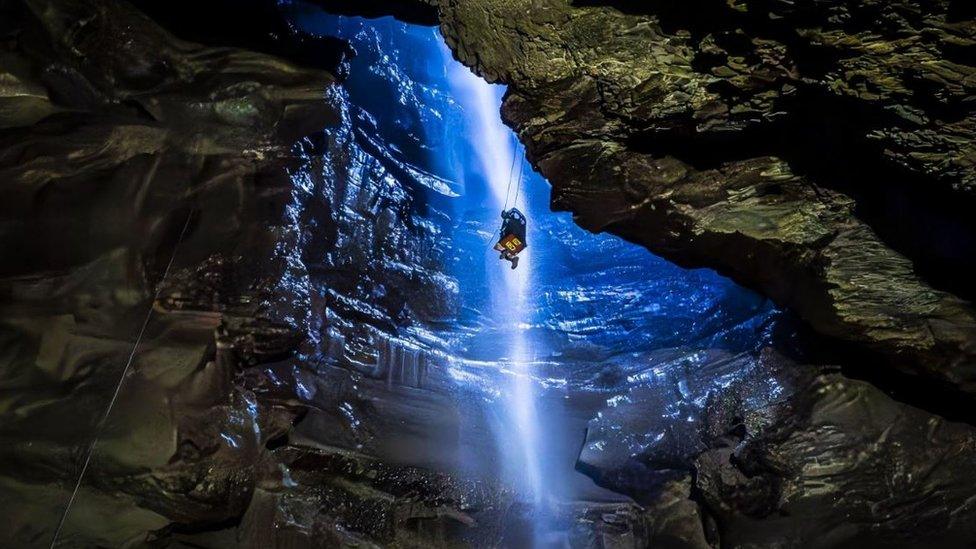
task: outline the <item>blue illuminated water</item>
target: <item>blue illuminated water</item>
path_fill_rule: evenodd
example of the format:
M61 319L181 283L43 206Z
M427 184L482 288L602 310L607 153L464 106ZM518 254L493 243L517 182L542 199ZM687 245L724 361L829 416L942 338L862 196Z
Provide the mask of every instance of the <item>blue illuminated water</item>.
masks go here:
M518 488L542 517L554 502L575 499L612 499L618 496L597 488L573 468L585 425L596 410L628 389L628 373L664 355L697 356L700 350L733 354L753 350L764 344L775 310L768 301L709 270L684 270L634 245L608 235L593 235L575 226L570 215L549 212L549 184L524 163L522 151L498 116L505 88L486 84L453 59L435 29L408 25L387 18L374 20L337 17L295 4L292 17L304 30L345 37L358 52L345 85L352 101L373 117L377 132L402 161L449 182L459 198L435 200L432 209L449 219L452 245L443 252L443 271L458 281L460 303L456 317L432 327L453 362L458 384L485 396L497 460L471 455L466 461L497 464L498 473ZM513 173L523 175L518 205L529 216L528 244L518 269L513 271L490 250ZM543 520L534 520L536 540L552 540Z

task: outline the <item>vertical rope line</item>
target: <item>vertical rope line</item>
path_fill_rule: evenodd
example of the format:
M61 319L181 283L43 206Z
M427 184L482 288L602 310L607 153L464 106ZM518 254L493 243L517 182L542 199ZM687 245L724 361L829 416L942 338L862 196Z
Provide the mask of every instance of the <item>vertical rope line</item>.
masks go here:
M107 407L96 427L95 434L88 448L83 465L65 508L61 516L50 545L51 549L55 548L68 516L89 466L99 438L102 434L133 362L135 354L138 349L152 316L154 305L159 296L164 283L174 262L179 246L182 242L189 226L192 215L192 209L188 214L178 240L174 246L173 252L163 273L138 334L129 354L124 368Z
M512 157L505 198L503 206L503 211L507 209L513 178L515 165L518 154L518 143L513 132L512 135Z
M525 158L523 155L519 164L519 169L517 178L516 191L515 197L513 203L513 207L517 207L518 199L523 180L523 173L525 162Z

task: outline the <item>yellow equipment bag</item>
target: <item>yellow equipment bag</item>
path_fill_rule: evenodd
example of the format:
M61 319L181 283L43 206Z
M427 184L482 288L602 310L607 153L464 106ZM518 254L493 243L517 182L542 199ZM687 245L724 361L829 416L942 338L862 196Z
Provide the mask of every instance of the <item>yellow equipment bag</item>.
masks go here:
M510 234L503 238L494 246L495 250L501 252L506 250L512 254L517 254L525 249L525 244L517 236Z

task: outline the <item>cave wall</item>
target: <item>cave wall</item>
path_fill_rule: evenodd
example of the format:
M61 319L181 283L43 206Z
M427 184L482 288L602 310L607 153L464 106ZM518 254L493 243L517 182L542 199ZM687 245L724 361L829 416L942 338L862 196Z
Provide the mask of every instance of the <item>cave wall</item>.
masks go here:
M970 304L974 229L972 221L974 140L972 53L976 31L971 11L960 2L783 2L771 1L659 3L541 0L530 2L436 0L443 34L458 59L489 80L510 85L502 114L526 145L531 162L553 184L553 208L572 211L582 227L621 235L681 264L712 267L792 308L820 333L886 357L886 364L939 380L967 392L972 390L976 317Z
M63 531L62 546L182 543L199 546L378 545L426 546L500 540L504 529L524 526L503 489L482 481L397 465L388 440L411 435L406 421L450 427L452 409L438 391L437 369L413 361L411 375L392 380L391 357L417 356L391 336L410 323L438 320L453 311L451 282L435 276L440 238L435 225L410 222L417 207L444 198L435 181L410 177L336 85L347 50L325 39L318 70L289 45L265 45L281 58L233 47L265 48L244 34L221 35L213 48L179 40L119 1L0 1L0 139L3 348L0 504L16 546L47 546L96 431L103 433ZM487 77L510 84L504 115L518 129L534 163L554 183L554 207L572 210L586 228L615 232L686 265L711 265L789 305L821 332L879 352L897 366L969 389L973 317L956 244L931 247L914 226L891 227L884 213L929 214L968 230L964 213L971 187L971 9L965 3L697 3L651 9L640 3L438 1L442 29L459 58ZM828 368L795 363L770 351L709 365L753 372L720 396L693 386L706 429L689 431L691 467L679 470L655 449L589 470L599 482L640 499L642 506L588 507L574 539L593 548L624 541L692 547L856 542L954 546L972 538L971 488L961 481L973 468L974 428L904 403ZM630 475L635 465L669 477L663 487L643 491ZM124 390L104 425L101 415L130 359ZM649 408L637 390L624 418L647 419ZM341 414L345 401L368 412L363 429ZM935 273L938 262L960 267L956 275ZM850 166L860 166L857 179L835 180ZM903 196L893 211L887 182Z
M300 539L314 546L391 542L409 524L415 545L432 544L456 523L471 520L456 510L462 500L485 507L501 495L492 486L382 461L385 445L420 446L415 422L452 421L451 401L435 388L444 383L443 370L427 369L424 354L396 338L401 329L454 315L456 286L438 270L445 244L441 226L425 217L446 196L400 164L338 84L339 67L312 68L252 50L195 44L178 39L127 3L114 0L0 1L0 280L0 510L6 518L0 544L6 547L71 547L196 544L263 548ZM423 396L373 407L379 396L409 390ZM307 436L302 447L287 445L290 436ZM292 433L304 421L306 434Z

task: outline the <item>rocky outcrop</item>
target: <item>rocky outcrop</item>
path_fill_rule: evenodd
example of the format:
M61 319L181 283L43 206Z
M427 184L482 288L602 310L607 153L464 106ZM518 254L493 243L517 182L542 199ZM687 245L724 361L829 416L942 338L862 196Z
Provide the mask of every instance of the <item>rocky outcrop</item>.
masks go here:
M621 235L683 265L713 267L791 308L820 333L885 356L886 363L972 393L976 361L976 318L972 306L972 210L976 128L973 123L975 13L960 2L661 2L545 1L532 3L439 0L441 30L458 59L486 78L510 85L502 116L518 132L536 168L553 184L553 208L572 211L585 228ZM653 511L674 483L694 482L692 495L705 509L702 531L677 546L696 546L704 539L726 546L962 545L973 536L969 523L971 491L954 482L972 465L973 428L896 401L869 384L809 365L797 365L769 353L756 362L748 356L715 361L614 397L592 423L577 466L602 485L631 495ZM863 359L877 377L882 365L872 357ZM728 384L728 372L745 373L744 379Z
M359 433L355 407L370 402L364 377L375 387L409 386L416 391L439 383L416 348L390 341L412 325L452 315L455 286L436 269L443 246L438 224L414 219L419 203L428 208L444 195L372 139L369 119L351 105L330 72L302 67L267 54L225 47L207 47L178 40L127 4L114 1L0 1L0 257L0 349L0 440L0 509L6 518L2 546L20 547L93 547L181 540L266 547L268 525L293 525L278 536L279 543L316 539L327 547L343 536L379 541L395 539L409 523L418 545L437 533L433 524L463 518L457 503L478 487L454 488L443 474L386 465L378 481L374 472L306 486L306 461L322 476L358 468L335 436L302 461L288 439L295 425L323 410L336 411L331 431L349 437L348 448L374 448L380 425ZM350 505L320 521L294 522L288 502L303 498L318 505ZM414 496L414 485L424 485L424 497ZM444 408L447 398L429 398Z
M440 271L447 235L437 208L454 194L448 183L408 164L336 85L351 52L340 42L300 34L256 38L248 32L221 31L210 46L181 41L118 0L0 0L0 388L0 512L6 518L3 545L48 547L63 517L58 546L520 546L543 520L560 542L582 547L834 545L878 540L893 545L959 545L972 538L972 489L960 481L973 466L974 429L907 404L833 369L790 361L771 348L761 355L676 351L668 363L642 356L573 373L566 393L547 396L577 422L598 401L578 469L636 502L565 502L538 517L496 478L452 470L450 451L487 455L480 394L460 391L430 348L438 341L423 329L455 314L457 285ZM958 1L911 11L911 4L697 3L691 13L670 5L541 2L440 1L436 12L458 56L488 77L511 83L505 113L556 190L556 207L572 209L585 227L615 232L686 264L713 265L789 304L819 331L884 353L897 364L967 389L971 376L972 313L958 280L926 270L966 246L928 250L887 221L885 195L869 174L895 177L901 198L940 194L959 201L944 220L968 227L957 215L972 192L968 58L972 11ZM399 3L399 16L429 18L432 13L418 3ZM910 199L904 212L921 215L945 203ZM204 36L208 25L186 25L186 39ZM376 16L379 3L342 3ZM475 432L470 441L455 440L461 423ZM841 131L820 141L802 131ZM503 386L487 376L471 385ZM275 33L293 30L270 18Z
M425 328L457 315L457 283L442 273L450 220L438 210L455 196L448 183L404 161L396 145L383 141L371 116L352 105L333 73L254 51L181 41L120 0L13 0L0 3L0 215L0 295L0 511L6 519L0 542L4 547L183 546L206 547L466 546L522 544L538 520L490 468L495 466L481 393L462 390L449 375L437 337ZM682 497L691 487L677 484L666 503L676 516L661 519L628 502L574 503L559 510L560 525L581 546L641 545L677 530L693 537L696 506ZM480 457L477 471L457 471L457 452ZM287 39L274 51L293 58ZM459 442L462 426L475 432ZM243 39L225 34L217 43Z
M972 489L955 481L974 465L976 429L895 400L868 383L847 378L834 369L797 364L770 347L758 356L702 354L693 357L664 355L651 359L643 382L613 396L590 424L577 467L603 486L631 495L654 514L682 482L695 486L683 499L700 503L704 511L697 527L700 539L708 539L723 547L843 547L857 544L915 547L929 546L962 547L972 536ZM686 541L684 547L702 546Z
M665 3L541 1L533 3L443 0L436 3L443 33L457 58L488 79L510 85L503 113L527 147L532 162L553 183L553 208L571 210L584 228L615 233L684 265L713 267L789 306L821 333L882 354L895 365L971 392L976 371L976 316L969 302L974 228L969 213L973 199L974 123L972 95L976 74L968 55L976 45L976 22L962 2L824 2L800 5L775 1Z
M695 458L698 490L723 528L723 543L734 546L793 544L809 547L834 547L857 544L915 547L930 546L961 547L973 538L971 490L955 481L973 467L976 456L971 451L976 433L971 425L950 422L922 410L900 404L864 382L853 381L833 373L824 373L798 387L779 411L765 410L746 416L738 431L725 431L722 442ZM756 520L762 520L763 528L756 528Z

